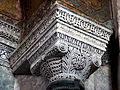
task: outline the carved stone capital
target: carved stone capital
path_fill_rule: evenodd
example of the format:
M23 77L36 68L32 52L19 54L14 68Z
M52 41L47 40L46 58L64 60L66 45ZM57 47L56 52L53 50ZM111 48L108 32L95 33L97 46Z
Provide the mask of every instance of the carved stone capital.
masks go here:
M35 62L29 61L31 64L31 72L36 75L40 75L41 72L35 70L39 70L40 66L39 68L40 64L44 64L42 63L44 62L49 64L49 59L52 65L52 61L51 61L52 59L54 63L54 59L60 59L68 53L68 44L65 42L61 41L57 41L48 51L43 54L45 55L41 55L39 59L37 59L39 60Z
M31 70L32 74L39 75L43 76L44 77L50 81L52 82L53 81L64 79L78 79L82 81L80 82L83 82L84 84L84 82L89 76L90 75L101 66L101 61L100 59L96 59L96 55L92 56L93 55L88 55L84 53L81 52L82 49L78 49L71 46L66 43L68 42L58 41L51 47L53 48L50 48L47 52L43 53L45 54L39 57L37 61L33 62L31 65Z
M94 21L80 15L74 13L60 6L56 5L51 9L51 10L46 18L45 18L35 27L31 33L16 51L10 56L11 66L13 68L13 72L18 73L23 69L25 69L21 66L25 64L25 66L28 70L27 69L24 73L30 69L33 75L40 75L42 76L51 82L53 82L65 79L67 81L66 79L75 80L79 80L82 87L84 87L84 83L87 78L96 70L100 67L102 63L101 59L106 51L106 48L110 37L113 31L105 27L98 23L94 22Z

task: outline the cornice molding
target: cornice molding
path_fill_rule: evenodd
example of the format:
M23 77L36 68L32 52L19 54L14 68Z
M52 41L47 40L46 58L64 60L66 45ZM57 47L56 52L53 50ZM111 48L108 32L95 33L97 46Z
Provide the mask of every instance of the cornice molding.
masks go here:
M72 78L81 80L81 82L84 82L95 70L101 66L102 62L101 58L102 58L106 51L107 45L110 39L109 39L113 31L86 18L78 15L64 8L57 5L55 5L46 18L43 19L39 24L34 27L32 31L28 36L21 44L12 54L10 57L11 66L14 73L25 61L29 61L30 67L32 74L38 75L42 75L43 76L50 81L54 81L58 80L62 78L67 78L72 79ZM57 66L59 66L60 64L62 68L65 68L60 71Z
M5 44L14 48L16 48L20 37L20 29L17 27L4 21L0 20L0 42Z

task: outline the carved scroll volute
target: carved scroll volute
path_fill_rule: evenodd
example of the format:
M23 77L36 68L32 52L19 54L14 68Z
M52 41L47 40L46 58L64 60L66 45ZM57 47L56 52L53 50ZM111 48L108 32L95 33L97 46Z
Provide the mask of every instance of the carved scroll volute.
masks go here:
M60 60L64 55L65 57L65 53L66 55L68 51L68 44L62 41L57 41L53 47L51 47L51 49L47 51L44 55L40 56L40 58L36 61L32 63L30 68L32 73L32 74L36 75L40 75L44 76L44 75L40 73L42 73L40 69L42 69L42 68L42 64L44 66L45 64L45 67L43 67L44 68L48 69L48 67L51 71L51 67L50 69L49 64L50 62L48 61L53 60L53 62L50 63L54 63L54 58L55 59ZM46 73L47 72L43 73L46 74Z
M51 82L64 79L72 79L70 80L79 79L80 81L82 86L84 86L84 81L94 72L101 66L101 61L100 59L96 59L95 61L95 56L91 56L91 55L89 56L83 53L82 54L79 48L78 50L74 49L72 50L66 42L61 41L57 41L54 46L41 56L40 57L38 60L31 65L31 70L32 74L36 75L40 75L47 79L47 80Z

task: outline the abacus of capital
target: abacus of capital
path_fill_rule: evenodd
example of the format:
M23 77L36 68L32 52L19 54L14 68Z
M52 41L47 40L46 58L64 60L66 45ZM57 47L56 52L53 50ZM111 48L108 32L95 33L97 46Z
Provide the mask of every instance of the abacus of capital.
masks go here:
M28 67L33 75L40 76L44 77L49 83L48 87L45 89L50 90L84 90L84 83L89 77L92 73L93 73L101 66L102 62L101 58L102 58L106 51L107 45L109 41L109 39L113 31L100 24L90 19L79 14L79 15L65 8L60 5L56 4L52 8L49 12L49 13L39 24L34 27L32 32L30 34L10 57L11 66L13 71L13 73L20 73L19 70L24 63L24 62L28 62Z

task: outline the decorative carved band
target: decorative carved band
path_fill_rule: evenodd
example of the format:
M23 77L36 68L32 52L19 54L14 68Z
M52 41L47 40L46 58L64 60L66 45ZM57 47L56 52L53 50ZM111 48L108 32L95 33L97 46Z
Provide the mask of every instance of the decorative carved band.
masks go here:
M73 13L63 9L57 9L56 13L58 18L61 20L62 20L67 23L69 23L69 24L81 29L92 34L97 36L98 37L102 38L106 40L109 40L109 38L111 34L112 30L111 31L108 29L104 27L101 27L102 25L101 26L93 22L92 22L89 20L80 16L73 14Z
M45 38L44 34L48 31L51 29L49 28L55 27L54 28L54 30L57 30L58 27L61 27L59 25L54 27L54 23L61 23L66 27L67 24L69 30L71 28L69 28L70 26L74 27L75 30L71 29L71 30L76 31L80 31L81 34L85 36L89 36L84 38L89 38L89 40L86 39L88 43L89 42L91 41L95 43L93 44L94 46L96 42L96 46L99 46L97 45L100 41L100 44L99 45L104 48L107 43L111 34L112 34L112 30L110 30L106 28L105 27L93 22L88 19L73 13L67 10L66 10L63 8L55 6L48 16L48 17L43 20L40 24L35 27L31 33L22 43L10 58L12 64L16 62L16 64L21 56L22 56L26 53L27 55L28 51L28 50L32 49L33 46L34 48L35 43L43 36ZM105 48L101 49L103 50ZM81 38L80 36L79 38ZM93 38L95 39L92 39ZM95 40L96 39L98 40Z
M78 49L67 44L68 43L64 41L60 41L58 40L53 47L46 52L45 53L45 54L39 57L37 61L33 62L31 66L31 72L36 75L40 75L46 78L51 81L54 81L62 79L80 79L82 83L83 82L92 74L90 73L93 73L101 64L101 60L99 59L95 59L94 56L90 55L87 55L81 52L81 49Z
M106 51L106 44L108 44L109 38L113 31L109 29L84 17L80 16L69 11L59 6L55 6L50 12L47 17L36 26L28 37L22 43L18 49L12 54L10 58L11 64L14 72L16 70L27 60L31 66L30 68L32 73L36 75L40 75L44 77L50 81L54 81L67 78L70 79L79 79L84 85L84 81L99 67L100 67L102 63L101 59Z
M20 29L15 26L12 25L4 21L0 20L0 36L2 39L1 42L6 44L15 48L18 42L19 39L20 37ZM14 45L9 44L12 42ZM6 42L4 42L4 40L6 41L7 40L7 43ZM5 39L3 40L3 39Z
M0 66L10 67L9 64L9 62L8 57L11 52L13 52L14 48L8 46L4 44L0 43Z

